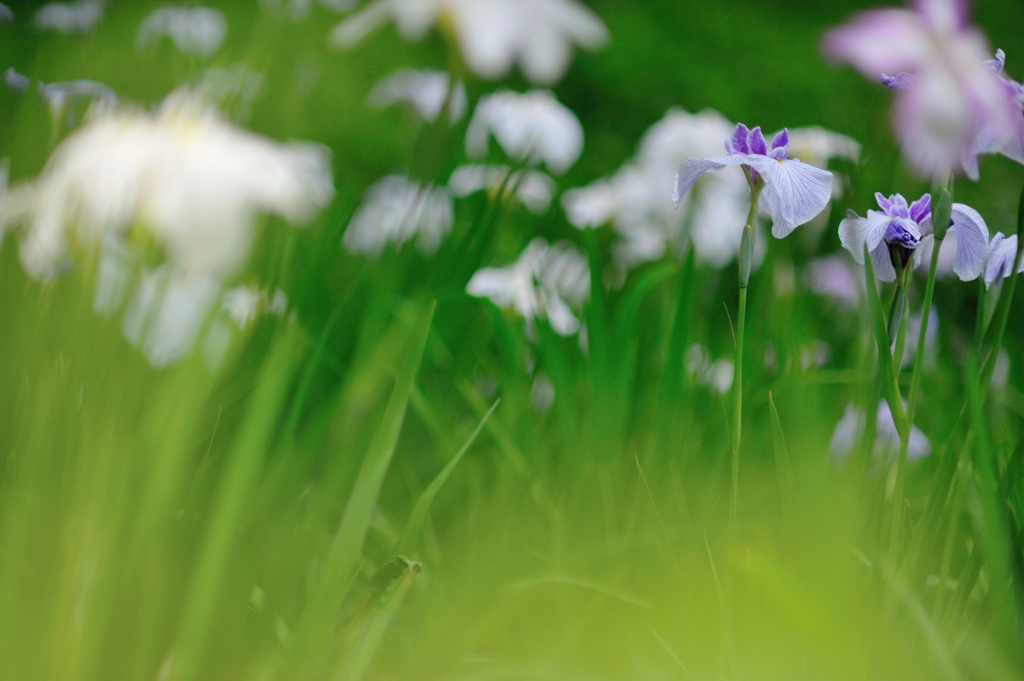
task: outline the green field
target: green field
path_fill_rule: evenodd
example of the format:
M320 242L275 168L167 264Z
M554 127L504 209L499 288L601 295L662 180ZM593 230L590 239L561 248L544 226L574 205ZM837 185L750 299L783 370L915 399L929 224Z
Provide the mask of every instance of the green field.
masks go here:
M142 45L138 28L158 4L109 0L94 28L71 35L37 26L39 3L8 3L15 21L0 25L0 66L31 79L26 88L0 87L0 157L9 159L9 189L0 200L2 217L61 160L57 151L103 116L96 96L46 101L44 84L89 79L116 92L117 110L145 120L172 91L222 72L225 92L209 96L221 119L277 142L310 141L329 151L334 193L321 196L305 225L286 209L259 207L239 265L217 271L215 296L244 285L260 297L250 319L236 321L219 297L195 316L195 340L168 354L159 343L189 327L177 308L153 312L140 295L169 296L181 256L146 218L163 210L144 203L120 236L130 264L117 303L102 304L112 247L77 232L52 272L40 277L25 264L31 219L10 219L0 232L0 680L385 679L490 681L504 679L1022 679L1024 672L1024 298L1011 277L991 288L950 277L937 280L913 423L929 452L900 466L895 445L874 449L874 419L863 437L833 436L845 413L873 413L884 391L875 331L893 302L893 284L864 294L865 271L841 246L837 228L847 212L874 209L874 192L917 198L932 187L904 162L890 124L892 92L821 55L822 35L870 3L815 0L586 0L611 36L602 49L575 49L565 76L539 87L514 67L497 79L479 78L454 44L449 22L410 41L388 23L349 50L331 46L332 28L346 17L315 1L305 14L282 2L210 0L226 20L227 35L210 56L184 54L169 38ZM722 264L695 252L684 220L665 254L625 267L618 258L623 233L610 224L580 230L567 220L564 193L610 176L637 154L642 136L674 106L692 113L707 109L766 131L822 126L861 143L860 157L829 163L841 186L823 217L782 240L757 232L764 255L749 277L737 487L732 476L738 268L733 254ZM500 89L523 92L546 86L582 123L584 147L565 172L554 172L551 202L534 211L510 196L517 180L451 200L450 231L431 249L413 238L370 255L344 247L369 189L385 176L400 175L442 188L467 157L466 136L477 101ZM572 333L558 323L553 287L535 289L537 318L466 291L479 269L511 265L538 236L566 258ZM426 123L408 106L371 107L366 98L379 79L402 67L449 71L465 81L468 115ZM977 182L957 176L952 199L977 209L992 233L1017 234L1024 167L1003 156L985 155ZM1017 0L978 0L972 19L1007 56L1006 75L1024 77L1024 5ZM912 274L895 384L910 394L927 269ZM196 164L177 178L214 206L228 171L213 165L219 150L199 146ZM827 257L852 276L856 291L845 301L814 288L814 264ZM258 162L237 167L276 192L285 181ZM671 170L651 192L670 216ZM90 199L34 195L36 210ZM491 139L485 162L519 166ZM83 178L102 187L111 166L85 166ZM186 192L175 205L200 213L203 203ZM214 231L224 226L219 214L196 219ZM87 219L67 208L68 231Z

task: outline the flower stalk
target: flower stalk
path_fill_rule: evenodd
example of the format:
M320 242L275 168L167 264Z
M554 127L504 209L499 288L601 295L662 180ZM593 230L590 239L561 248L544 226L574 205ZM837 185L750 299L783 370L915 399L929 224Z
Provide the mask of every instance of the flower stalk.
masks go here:
M756 222L759 199L763 183L747 174L751 192L751 205L743 232L739 260L739 303L736 342L736 356L733 403L734 401L731 473L732 488L730 507L730 526L734 527L737 514L739 474L739 457L742 427L743 363L747 292L754 248L754 226Z

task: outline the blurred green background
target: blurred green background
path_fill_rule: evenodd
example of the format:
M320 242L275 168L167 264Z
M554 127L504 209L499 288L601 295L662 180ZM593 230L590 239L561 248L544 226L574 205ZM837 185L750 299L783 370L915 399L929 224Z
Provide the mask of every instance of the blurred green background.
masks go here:
M643 132L675 105L692 112L707 108L764 130L817 125L854 137L865 149L821 239L775 240L751 283L739 527L727 537L729 412L725 398L685 377L680 362L689 342L708 344L714 357L731 357L736 271L666 261L647 265L587 310L591 353L540 323L536 341L524 337L521 319L461 293L477 266L511 263L534 236L572 240L602 262L614 237L606 227L593 238L569 225L557 200L543 217L513 210L491 226L495 238L479 262L449 264L453 250L426 260L411 247L370 260L343 252L340 237L369 185L398 171L443 184L461 161L465 125L426 127L400 108L373 110L364 101L375 81L401 67L446 69L457 58L438 34L410 44L387 26L351 52L332 51L325 38L340 16L316 4L302 20L255 2L212 3L229 20L226 43L207 61L181 55L169 41L136 51L136 28L158 3L112 0L95 31L85 36L37 32L30 23L36 3L9 3L18 20L0 28L0 63L43 83L87 78L110 85L122 100L149 107L205 68L244 63L266 77L243 125L277 140L310 139L331 147L337 197L316 223L301 231L265 219L251 265L236 279L287 291L298 322L264 319L237 343L226 366L214 376L196 358L156 371L120 335L119 323L92 314L88 266L45 285L26 279L17 258L16 235L6 235L0 259L0 678L175 678L174 650L194 655L189 677L214 679L793 678L1022 678L1019 646L1003 623L1001 593L978 574L979 501L963 471L964 505L944 514L901 592L888 587L883 568L887 474L866 466L836 471L824 461L831 434L848 401L867 402L875 365L864 311L844 309L804 288L776 284L816 256L841 252L836 227L848 207L863 215L876 191L915 198L929 189L901 161L888 124L890 94L849 69L828 65L819 52L821 35L869 2L605 0L589 3L612 33L605 50L579 53L554 92L582 121L587 140L581 160L557 182L563 191L611 174L632 155ZM418 319L433 297L439 300L408 410L341 613L308 619L343 513L403 362L416 353ZM977 285L948 280L938 283L939 359L925 376L917 424L932 441L933 454L909 469L909 528L919 530L941 461L961 450L943 448L965 399L962 365L975 325ZM11 184L37 176L56 142L47 105L36 91L0 90L0 157L10 157ZM423 489L462 446L497 397L502 401L435 501L411 557L423 563L423 572L380 595L373 583ZM992 231L1013 232L1024 169L1002 157L983 157L980 182L957 181L954 198L981 211ZM1024 320L1019 299L1012 309L1005 343L1011 362L1010 381L990 401L993 446L1005 464L1021 433ZM1007 0L977 2L974 19L1007 54L1007 74L1024 77L1024 3ZM222 535L211 530L244 452L257 457L238 512ZM792 495L780 489L768 393L777 406L794 472ZM545 415L533 409L527 355L552 378L556 402ZM459 201L453 239L486 213L487 198ZM947 527L950 538L948 613L935 605ZM515 71L502 83L467 80L471 102L498 87L529 89ZM821 340L832 349L826 366L803 368L800 355ZM218 568L204 544L228 536ZM777 355L771 367L761 361L769 343Z

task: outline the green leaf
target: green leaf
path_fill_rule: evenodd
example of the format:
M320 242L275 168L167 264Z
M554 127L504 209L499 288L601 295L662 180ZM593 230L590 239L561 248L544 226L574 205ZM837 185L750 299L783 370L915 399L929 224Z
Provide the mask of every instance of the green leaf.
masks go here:
M297 364L296 358L301 356L296 344L301 340L301 333L291 327L277 342L263 366L254 397L248 409L240 433L231 450L218 494L202 544L196 566L186 598L170 675L170 679L192 679L209 639L210 630L219 602L219 593L250 494L256 482L265 453L268 448L288 393L288 386Z
M360 637L347 655L343 655L339 661L337 672L330 677L344 681L358 681L364 677L394 617L409 591L416 575L421 571L418 563L409 563L398 584L385 599L381 606L375 611Z
M864 253L866 284L870 316L877 346L880 377L884 393L893 416L897 431L902 440L909 436L909 427L894 369L890 348L889 332L876 286L874 270L870 255L865 245Z
M309 603L309 609L304 619L307 626L322 632L332 630L330 624L339 610L350 583L355 575L372 512L376 504L380 489L393 456L415 379L419 369L430 330L436 303L432 302L420 318L412 335L411 347L397 380L381 421L375 432L357 477L331 550Z
M782 427L771 391L769 394L769 404L772 422L772 430L778 480L784 513L789 514L792 510L792 503L795 491L795 481Z
M500 402L500 398L491 407L479 423L465 444L438 474L426 489L422 492L413 509L407 522L404 532L389 554L389 561L401 554L412 553L430 509L438 493L458 465L462 458L472 445L494 411Z

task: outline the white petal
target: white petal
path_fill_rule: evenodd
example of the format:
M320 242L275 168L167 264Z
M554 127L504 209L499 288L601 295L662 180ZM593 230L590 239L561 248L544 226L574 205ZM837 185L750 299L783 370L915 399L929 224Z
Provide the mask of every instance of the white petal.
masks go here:
M753 157L743 154L733 154L725 156L710 158L689 158L680 166L679 173L675 176L672 198L677 208L685 195L699 177L708 172L718 172L727 166L745 164Z
M774 222L772 233L777 238L783 238L792 232L796 227L809 221L819 214L828 204L832 194L833 180L831 173L793 159L779 160L764 156L751 156L748 164L763 175L765 183L763 198L771 213Z
M1016 255L1017 245L1017 234L1006 237L1001 233L997 233L993 238L989 248L988 257L984 275L985 287L989 288L998 279L1010 276ZM1022 260L1021 266L1024 267L1024 260Z
M839 224L839 234L843 247L847 249L859 264L864 264L863 251L866 244L869 251L874 251L883 239L890 217L871 217L867 218L853 217L847 217Z
M979 277L985 269L988 251L989 234L987 226L984 220L977 211L963 204L955 203L952 206L952 214L953 224L949 231L955 231L957 236L957 248L954 266L954 271L962 281L970 281Z
M871 258L875 273L877 279L884 282L891 282L895 281L896 273L891 261L887 244L883 241L870 251Z
M350 49L357 45L378 27L386 22L389 16L391 5L387 0L376 0L357 13L349 17L335 26L328 37L330 42L335 48Z

